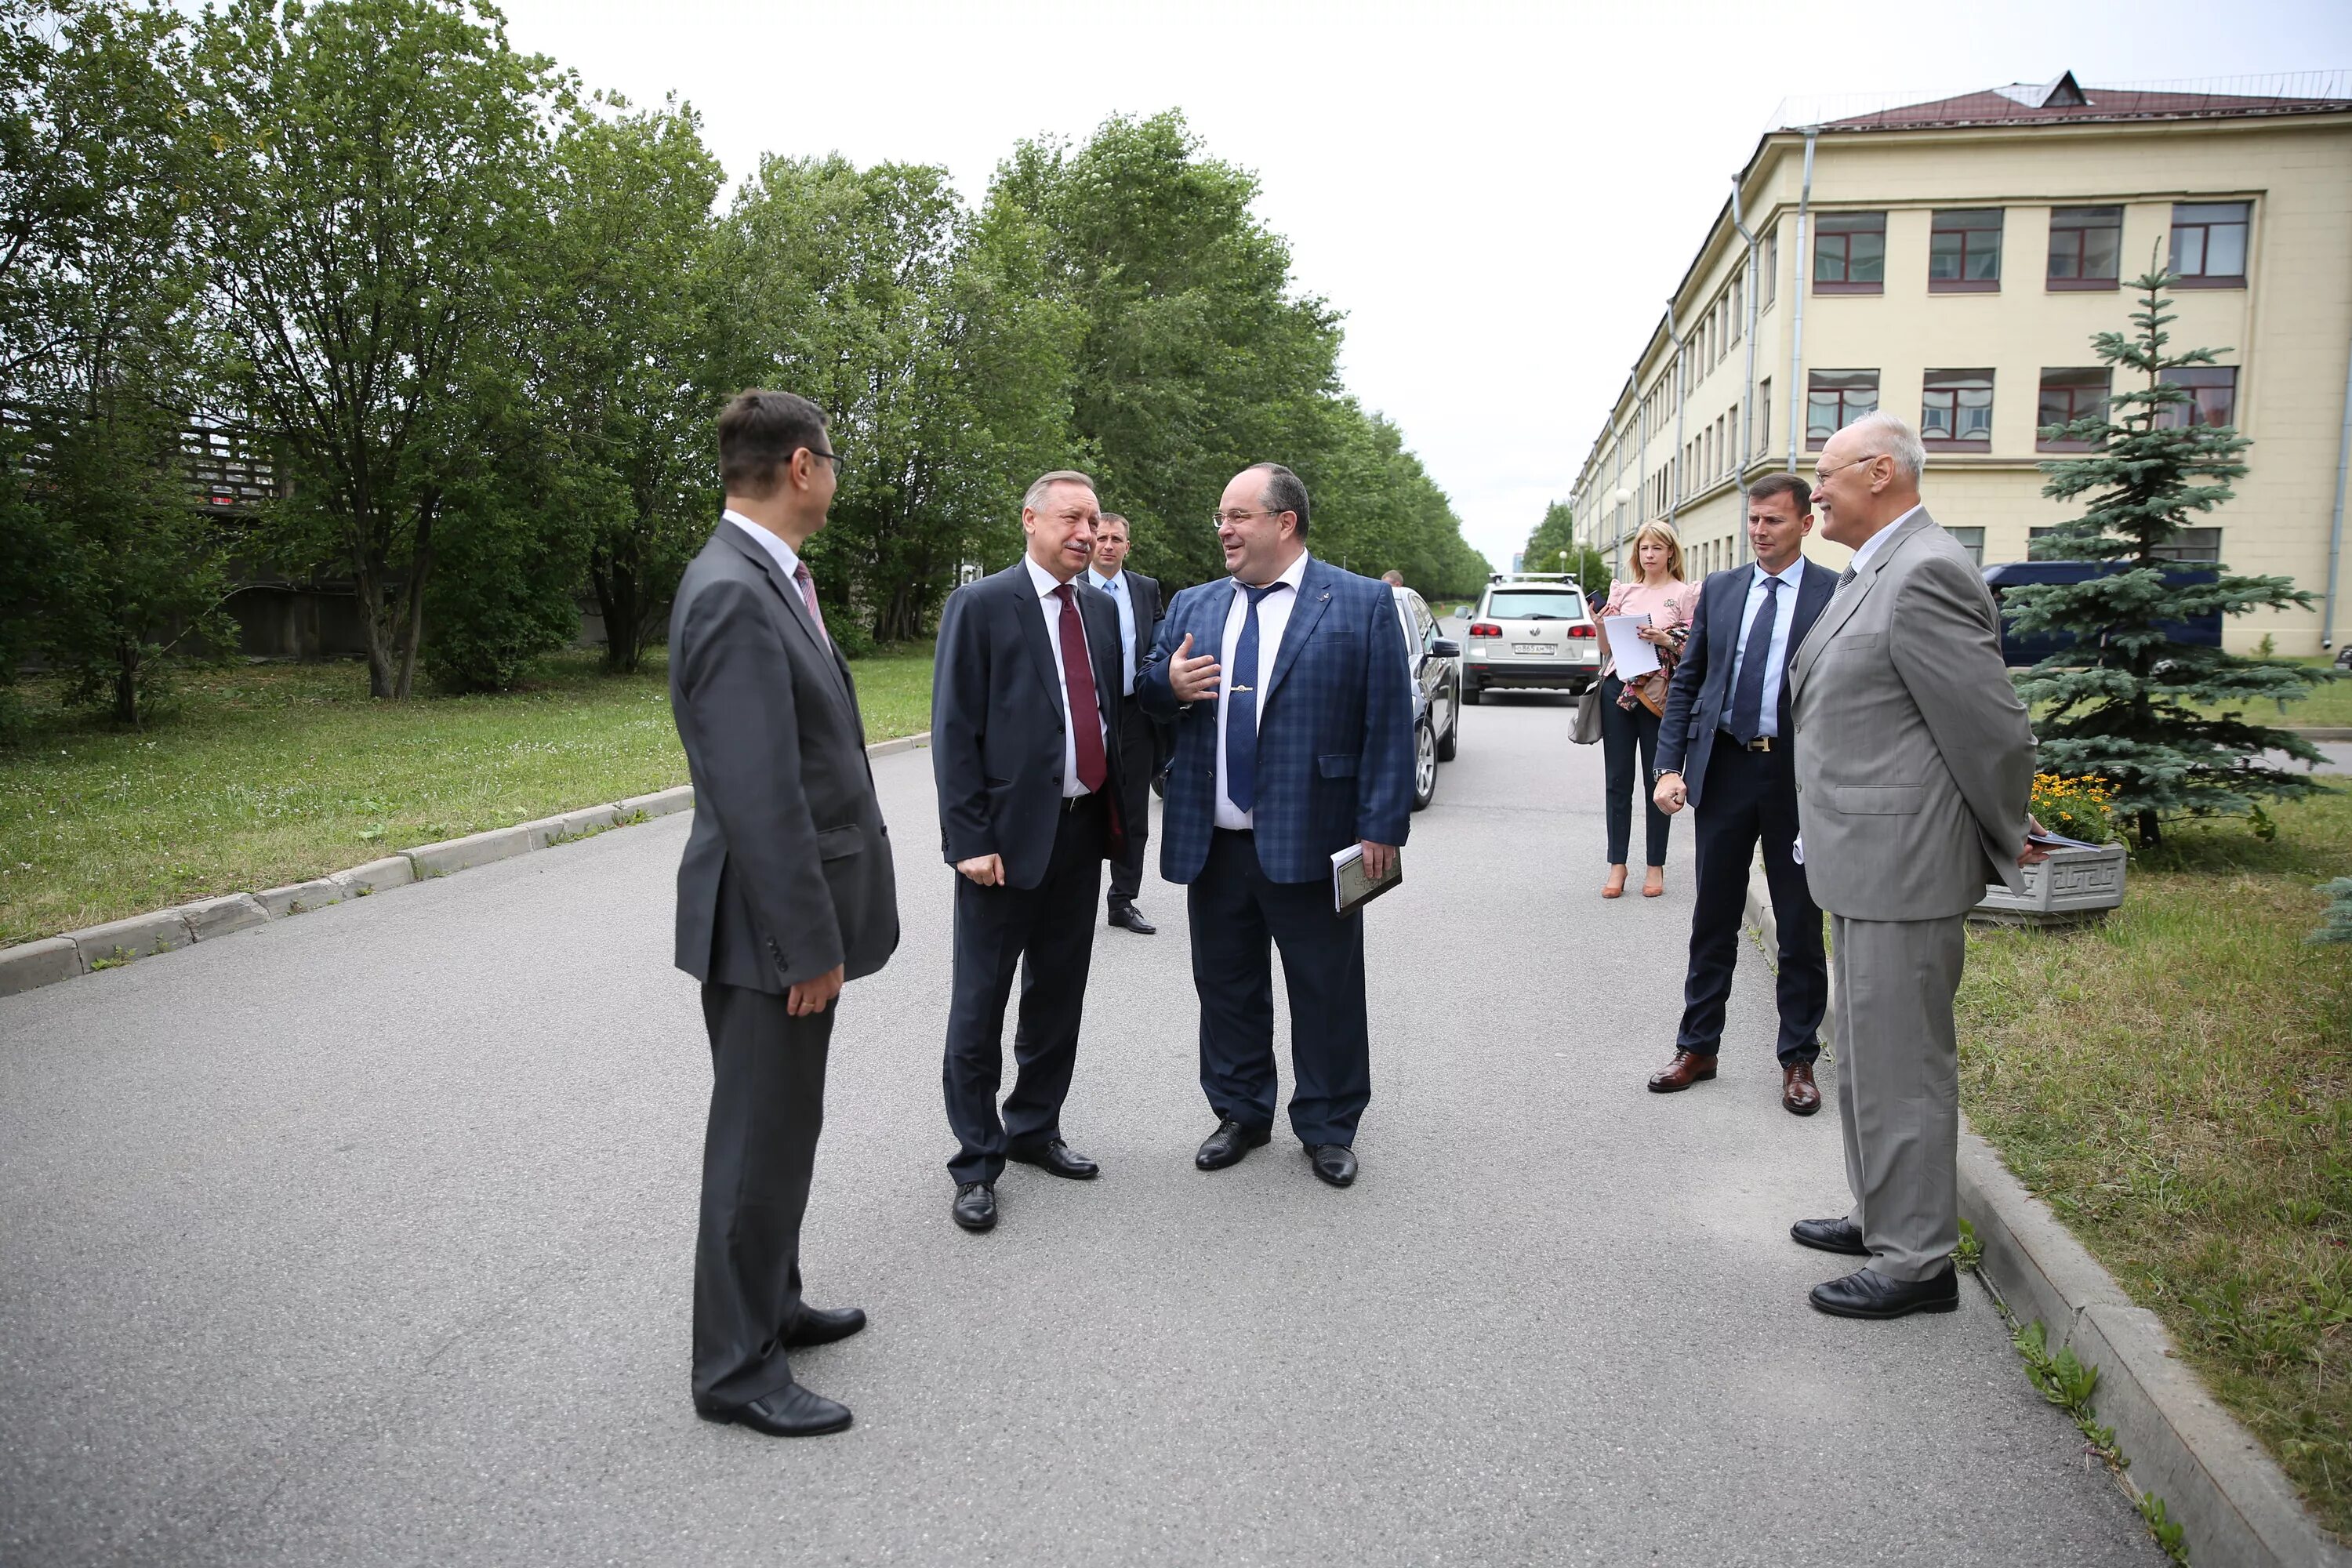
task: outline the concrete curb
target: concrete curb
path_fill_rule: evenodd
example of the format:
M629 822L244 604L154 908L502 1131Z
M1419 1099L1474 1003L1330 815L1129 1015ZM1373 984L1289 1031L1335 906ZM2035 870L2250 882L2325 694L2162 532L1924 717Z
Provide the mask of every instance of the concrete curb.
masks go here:
M2169 1519L2182 1527L2191 1563L2248 1568L2352 1568L2352 1552L2334 1543L2306 1511L2277 1464L2180 1361L2158 1318L2137 1305L2047 1206L2033 1196L1963 1119L1958 1161L1958 1199L1983 1249L1979 1272L2021 1321L2042 1321L2052 1354L2065 1346L2099 1374L2093 1407L2131 1464L2125 1477L2134 1493L2152 1492L2166 1503ZM1777 955L1777 924L1759 874L1752 871L1744 910L1769 963Z
M410 848L328 876L255 892L236 892L0 949L0 996L11 995L352 899L378 893L693 808L695 793L690 784L616 802ZM926 731L868 745L869 760L929 747L931 735Z

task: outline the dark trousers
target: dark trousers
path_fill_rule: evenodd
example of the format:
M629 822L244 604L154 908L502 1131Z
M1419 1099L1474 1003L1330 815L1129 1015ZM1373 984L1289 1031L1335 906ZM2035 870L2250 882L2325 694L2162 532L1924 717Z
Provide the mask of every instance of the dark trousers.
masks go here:
M1328 882L1274 883L1262 873L1251 833L1216 830L1202 871L1187 889L1193 973L1200 1006L1201 1083L1214 1113L1253 1128L1271 1127L1276 1108L1276 1069L1273 1047L1272 947L1279 946L1290 1006L1294 1086L1289 1110L1293 1130L1306 1144L1350 1144L1370 1093L1362 920L1334 916Z
M1094 938L1094 910L1100 882L1108 805L1097 793L1062 813L1047 872L1035 889L982 888L959 875L955 891L952 985L943 1068L945 1110L960 1148L948 1165L955 1183L993 1183L1002 1173L1007 1146L1034 1145L1059 1136L1059 1113L1072 1079ZM1019 1077L999 1116L997 1096L1003 1075L1003 1023L1016 968L1022 984L1014 1047Z
M1672 819L1655 806L1649 778L1655 763L1661 720L1637 702L1630 711L1617 706L1622 685L1613 674L1603 679L1601 699L1602 744L1604 752L1608 865L1627 864L1631 833L1633 794L1639 793L1646 816L1647 866L1664 865ZM1640 766L1636 773L1637 741Z
M1785 750L1765 754L1748 751L1725 735L1716 737L1694 815L1696 896L1685 1004L1676 1047L1703 1055L1717 1054L1740 940L1750 866L1759 842L1778 930L1778 1057L1783 1066L1815 1061L1829 993L1821 911L1811 897L1803 870L1792 858L1799 820L1792 760Z
M1149 835L1150 786L1157 758L1153 726L1132 696L1121 699L1117 739L1124 784L1120 801L1126 834L1125 854L1111 862L1107 908L1114 911L1132 905L1140 887Z
M828 1047L837 1006L801 1018L788 1015L785 995L722 984L704 984L701 1000L713 1058L714 1083L707 1129L695 1268L692 1391L698 1408L731 1410L777 1391L792 1380L782 1342L801 1308L800 1233L820 1131Z

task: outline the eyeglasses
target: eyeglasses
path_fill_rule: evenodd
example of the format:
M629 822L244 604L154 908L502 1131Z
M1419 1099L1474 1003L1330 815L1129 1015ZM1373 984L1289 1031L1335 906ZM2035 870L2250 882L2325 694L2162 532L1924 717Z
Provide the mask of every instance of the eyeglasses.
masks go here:
M1210 521L1213 527L1222 529L1227 526L1239 527L1255 517L1277 518L1286 513L1261 510L1255 511L1243 510L1213 512Z
M1872 462L1887 454L1868 454L1853 459L1833 468L1824 468L1817 464L1813 473L1812 485L1817 489L1831 476Z
M835 476L838 478L843 467L843 458L835 453L829 450L820 450L814 448L801 448L810 452L813 457L831 463Z

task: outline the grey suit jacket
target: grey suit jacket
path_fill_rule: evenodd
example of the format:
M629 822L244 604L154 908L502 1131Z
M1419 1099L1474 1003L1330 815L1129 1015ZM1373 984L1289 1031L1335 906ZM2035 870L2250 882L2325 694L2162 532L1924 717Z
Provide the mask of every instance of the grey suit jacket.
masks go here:
M669 623L670 693L696 795L696 811L677 876L676 963L700 980L777 994L842 965L849 980L877 971L896 948L899 933L892 854L866 752L862 721L849 669L770 556L734 524L723 521L680 581Z
M2016 859L2026 826L2035 753L2028 717L2001 661L1995 604L1966 552L1923 510L1900 524L1825 608L1790 662L1799 813L1807 881L1817 904L1850 920L1924 921L1961 914L1979 901L1990 881L2022 889Z

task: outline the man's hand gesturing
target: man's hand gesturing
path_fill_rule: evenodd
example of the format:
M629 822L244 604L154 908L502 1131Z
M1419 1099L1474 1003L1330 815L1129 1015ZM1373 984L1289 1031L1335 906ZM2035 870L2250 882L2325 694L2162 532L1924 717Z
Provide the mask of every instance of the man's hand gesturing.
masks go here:
M1180 702L1188 703L1216 697L1219 689L1220 667L1213 655L1188 657L1193 640L1189 632L1169 659L1169 677L1171 690Z

